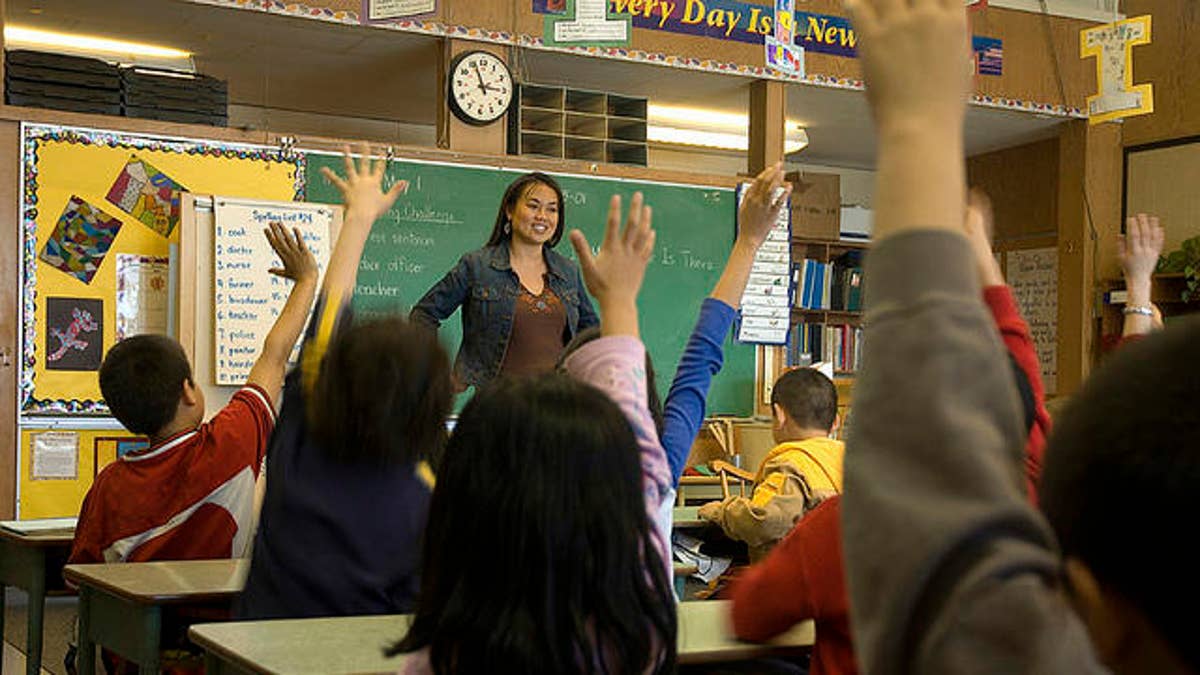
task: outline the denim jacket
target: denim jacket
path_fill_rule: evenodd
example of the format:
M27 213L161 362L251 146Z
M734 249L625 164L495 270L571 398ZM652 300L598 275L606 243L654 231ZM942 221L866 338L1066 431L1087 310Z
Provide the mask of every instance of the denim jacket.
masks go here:
M497 377L507 350L520 283L516 272L512 270L508 242L468 252L412 309L409 319L435 329L462 305L463 336L454 371L464 386L481 385ZM561 300L566 313L567 323L564 345L580 331L600 323L586 292L578 266L546 246L543 250L548 272L548 286Z

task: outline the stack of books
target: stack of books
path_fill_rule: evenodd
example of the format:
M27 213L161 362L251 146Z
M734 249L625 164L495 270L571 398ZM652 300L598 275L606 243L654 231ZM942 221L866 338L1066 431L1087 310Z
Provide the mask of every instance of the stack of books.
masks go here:
M861 311L863 278L862 267L862 251L854 250L844 254L827 263L811 259L805 259L793 265L794 306L805 309L855 312Z

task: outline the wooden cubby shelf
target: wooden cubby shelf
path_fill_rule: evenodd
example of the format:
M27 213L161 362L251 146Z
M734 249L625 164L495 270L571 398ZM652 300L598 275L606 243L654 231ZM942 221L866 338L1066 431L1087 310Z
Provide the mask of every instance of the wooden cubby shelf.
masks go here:
M528 155L595 162L642 166L647 166L647 99L562 87L525 84L518 87L516 100L509 116L508 154ZM559 138L556 144L549 140L551 135Z

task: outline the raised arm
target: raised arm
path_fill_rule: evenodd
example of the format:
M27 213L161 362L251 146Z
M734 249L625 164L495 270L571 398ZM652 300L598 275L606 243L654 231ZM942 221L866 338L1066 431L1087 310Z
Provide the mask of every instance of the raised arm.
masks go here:
M282 262L283 268L271 268L270 273L292 281L293 285L285 305L264 340L262 351L252 367L247 379L247 384L255 385L265 391L273 401L277 401L282 388L289 356L302 331L315 294L318 276L317 264L300 231L296 229L289 233L280 223L272 223L264 231L269 243Z
M602 337L586 344L566 359L565 366L572 375L605 391L624 412L637 437L643 474L643 488L648 518L654 523L659 555L668 568L670 559L670 533L658 518L660 507L670 490L670 472L647 405L647 392L644 348L640 341L636 302L646 267L653 252L655 234L651 227L652 212L648 206L643 206L641 193L633 197L626 228L620 229L620 199L615 195L611 202L605 235L598 255L593 255L584 235L577 230L571 232L571 242L576 251L585 283L599 305Z
M1124 309L1123 338L1139 335L1144 335L1161 326L1161 316L1152 302L1152 275L1156 267L1164 245L1164 231L1158 217L1145 214L1127 218L1126 234L1118 239L1118 255L1125 280L1128 297Z
M359 147L360 156L357 166L351 157L349 147L344 148L345 179L328 168L322 167L322 174L336 186L342 194L345 205L345 216L340 235L334 247L325 275L321 293L326 302L340 303L349 299L354 291L360 259L375 220L392 206L401 193L407 192L408 180L397 181L386 193L381 189L387 163L380 160L371 161L369 147L364 143Z
M698 319L685 347L664 405L662 442L671 468L673 485L678 483L705 414L706 402L713 377L720 371L723 363L723 343L733 323L758 250L767 238L791 192L791 185L783 183L782 163L762 170L743 200L738 213L738 234L722 274L709 297L703 302ZM774 194L782 187L784 191L779 195Z
M1000 341L979 299L981 290L968 245L961 233L965 193L963 130L971 73L966 12L961 0L852 0L848 3L860 38L860 54L879 137L875 232L878 242L867 259L865 362L855 392L855 423L848 441L843 516L847 576L856 653L863 672L883 674L978 672L1087 672L1092 663L1086 634L1057 587L1061 574L1051 530L1025 500L1018 469L1023 438L1015 389Z

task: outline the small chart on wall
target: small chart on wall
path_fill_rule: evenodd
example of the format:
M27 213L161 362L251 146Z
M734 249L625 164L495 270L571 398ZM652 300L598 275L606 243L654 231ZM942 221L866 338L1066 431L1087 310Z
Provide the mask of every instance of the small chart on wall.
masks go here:
M178 241L182 194L188 190L269 199L294 199L298 194L303 157L272 148L34 124L22 124L21 354L19 380L21 416L48 414L107 414L100 394L97 373L104 353L116 340L143 332L168 332L170 247Z
M733 187L696 186L555 174L564 192L565 227L581 229L595 245L601 240L611 194L621 194L627 206L634 191L642 191L654 211L654 226L658 233L655 256L646 274L640 301L643 338L655 362L658 388L665 395L703 299L709 294L721 272L733 241L736 200ZM400 179L410 181L409 191L375 224L360 265L354 305L359 319L389 312L405 312L467 253L484 246L493 226L504 190L523 170L396 160L389 163L385 187ZM708 412L749 415L754 407L755 348L726 339L724 368L714 381ZM341 173L343 160L335 155L309 153L307 160L307 202L340 203L340 194L318 172L323 165ZM452 355L456 353L462 330L458 312L442 325L440 337ZM565 236L555 250L571 259L575 257Z

